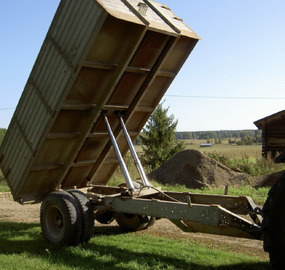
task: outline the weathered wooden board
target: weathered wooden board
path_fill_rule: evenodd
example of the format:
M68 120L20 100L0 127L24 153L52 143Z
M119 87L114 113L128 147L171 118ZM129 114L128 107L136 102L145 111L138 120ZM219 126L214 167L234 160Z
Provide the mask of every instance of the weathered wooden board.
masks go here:
M57 188L83 187L89 184L107 184L118 164L103 120L101 116L103 111L108 115L113 131L123 154L127 153L127 146L114 111L121 111L128 130L133 140L135 139L200 38L164 5L148 0L139 1L135 0L62 0L56 13L33 68L0 149L0 163L15 200L22 202L41 201L45 195Z
M258 129L262 130L262 153L263 157L268 158L276 158L279 154L284 152L285 150L285 110L278 112L256 121L254 123L258 128Z

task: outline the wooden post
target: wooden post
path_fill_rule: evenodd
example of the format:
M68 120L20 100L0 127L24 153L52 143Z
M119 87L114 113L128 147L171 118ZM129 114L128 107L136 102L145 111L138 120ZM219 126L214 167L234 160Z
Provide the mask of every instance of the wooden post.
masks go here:
M228 185L225 185L224 195L228 195Z

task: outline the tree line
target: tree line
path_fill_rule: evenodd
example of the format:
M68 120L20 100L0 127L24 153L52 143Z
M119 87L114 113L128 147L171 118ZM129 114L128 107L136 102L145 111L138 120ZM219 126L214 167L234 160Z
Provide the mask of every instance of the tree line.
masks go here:
M209 142L217 144L221 143L221 139L228 139L228 144L235 144L250 145L256 143L262 143L262 139L261 130L222 130L218 131L207 131L179 132L175 132L175 140L189 140L194 139L205 140L205 142ZM0 127L0 144L1 144L6 132L6 129ZM142 144L140 140L136 140L136 144Z
M195 139L204 140L208 142L211 142L218 143L223 139L228 139L229 144L235 144L233 143L247 145L255 143L261 143L262 141L262 135L261 130L221 130L219 131L204 131L182 132L176 132L176 139L179 140L188 140Z

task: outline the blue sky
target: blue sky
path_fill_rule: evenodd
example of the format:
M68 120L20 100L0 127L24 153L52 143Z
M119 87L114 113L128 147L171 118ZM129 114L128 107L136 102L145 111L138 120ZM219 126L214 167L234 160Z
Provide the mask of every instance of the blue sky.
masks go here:
M237 129L255 129L254 121L274 113L285 109L285 49L285 1L280 0L162 0L163 4L167 5L193 29L202 39L197 45L175 80L170 87L164 99L164 106L169 106L169 111L178 121L178 131L185 131ZM0 0L0 33L1 37L0 48L0 127L7 127L25 84L54 14L60 0L12 0L8 1Z

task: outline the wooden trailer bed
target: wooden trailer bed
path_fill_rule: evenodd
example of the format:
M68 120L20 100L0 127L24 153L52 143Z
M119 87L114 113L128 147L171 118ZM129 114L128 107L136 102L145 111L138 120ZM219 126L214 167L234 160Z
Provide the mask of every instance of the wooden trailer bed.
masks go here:
M118 165L102 115L104 112L108 117L114 134L123 155L127 152L128 147L120 128L118 119L114 116L114 111L120 111L132 140L136 138L199 39L199 37L163 4L148 0L141 1L135 0L62 0L59 6L27 82L0 149L0 158L1 168L15 199L21 203L41 201L46 195L57 188L84 187L89 183L99 185L106 185Z

